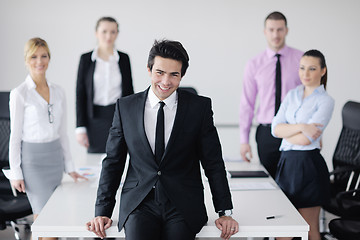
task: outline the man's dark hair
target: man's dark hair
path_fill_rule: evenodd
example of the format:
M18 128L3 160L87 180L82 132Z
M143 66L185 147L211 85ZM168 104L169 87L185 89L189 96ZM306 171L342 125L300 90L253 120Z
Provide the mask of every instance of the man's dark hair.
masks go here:
M287 20L284 14L280 13L282 12L275 11L275 12L270 13L266 18L264 23L266 23L266 22L268 19L273 20L283 20L285 21L285 25L287 28Z
M159 56L163 58L167 58L176 60L182 62L181 75L182 78L184 76L189 65L189 57L186 51L180 42L176 41L164 40L155 40L154 44L149 53L148 62L148 67L151 71L154 64L154 60L156 56Z

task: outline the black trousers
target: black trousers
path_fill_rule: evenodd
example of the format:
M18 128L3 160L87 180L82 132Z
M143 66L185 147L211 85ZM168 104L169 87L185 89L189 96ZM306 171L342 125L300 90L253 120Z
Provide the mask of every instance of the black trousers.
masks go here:
M168 201L164 204L158 203L155 199L155 192L153 189L144 200L129 216L124 226L126 238L126 240L140 240L144 239L149 240L195 240L195 233L192 232L181 215L176 209L170 201Z
M271 124L260 124L257 129L256 134L257 149L260 161L265 168L273 178L274 179L275 179L276 169L277 169L277 165L279 161L281 153L279 149L282 139L273 137L271 134Z

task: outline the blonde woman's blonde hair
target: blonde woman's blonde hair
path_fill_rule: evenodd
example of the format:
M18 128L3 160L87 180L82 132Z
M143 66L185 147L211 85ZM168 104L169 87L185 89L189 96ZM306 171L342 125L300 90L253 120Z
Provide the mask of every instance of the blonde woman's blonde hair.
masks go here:
M27 41L24 48L24 56L25 62L28 62L29 58L37 51L39 47L43 47L47 52L50 60L50 51L48 45L46 41L42 39L37 37L38 38L33 38Z

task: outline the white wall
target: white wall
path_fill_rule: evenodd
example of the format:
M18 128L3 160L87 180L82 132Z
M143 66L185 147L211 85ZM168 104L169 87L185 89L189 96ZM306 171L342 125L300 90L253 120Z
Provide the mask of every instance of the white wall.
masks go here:
M28 39L37 36L44 38L50 46L52 57L47 76L49 80L58 83L66 90L68 103L68 128L72 151L77 162L84 158L85 152L75 141L74 131L75 121L75 88L77 69L80 54L93 48L96 43L94 35L95 23L99 17L107 15L115 17L120 22L120 34L116 43L117 48L130 54L132 66L135 91L142 91L150 84L146 69L147 56L154 39L166 38L181 41L190 54L190 66L182 84L195 86L201 95L210 96L213 100L213 107L217 124L238 124L238 110L244 66L248 59L264 50L266 43L263 33L263 21L267 14L276 10L283 12L287 17L290 31L287 40L288 44L304 51L314 47L321 50L327 59L329 76L328 83L328 91L336 100L333 117L324 135L324 148L323 153L331 169L331 159L341 127L341 108L348 99L360 101L360 83L357 70L358 60L360 52L360 35L358 30L360 1L354 0L306 0L300 1L278 0L204 0L158 1L134 0L130 1L110 0L97 1L89 0L66 0L60 1L38 0L0 0L0 31L1 35L0 54L0 91L9 90L17 86L24 80L27 73L23 62L23 46ZM238 135L237 129L219 129L225 155L232 157L239 156ZM253 145L255 150L254 136L252 137Z

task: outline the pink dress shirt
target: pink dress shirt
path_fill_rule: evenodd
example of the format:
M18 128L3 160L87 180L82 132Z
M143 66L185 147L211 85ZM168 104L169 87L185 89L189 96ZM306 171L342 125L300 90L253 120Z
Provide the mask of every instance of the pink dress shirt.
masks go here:
M273 118L275 114L275 77L276 63L277 59L274 51L268 48L266 50L248 62L245 69L243 81L243 86L240 104L240 119L239 123L240 135L240 144L249 143L249 135L250 129L254 115L256 99L258 96L258 108L256 114L256 119L259 124L271 124ZM294 88L301 83L298 74L299 63L302 56L303 52L296 49L285 46L281 50L277 52L281 55L280 59L281 67L281 99L283 100L289 90Z

